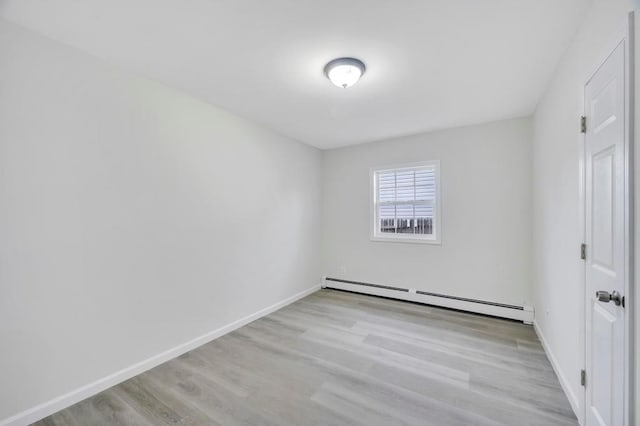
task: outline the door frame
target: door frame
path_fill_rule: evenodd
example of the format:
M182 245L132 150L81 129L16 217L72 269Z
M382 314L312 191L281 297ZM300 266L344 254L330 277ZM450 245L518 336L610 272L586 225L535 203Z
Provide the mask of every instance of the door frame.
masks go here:
M635 294L633 290L635 286L634 267L634 148L635 88L634 84L635 60L635 13L630 11L623 39L617 39L615 44L609 48L599 62L597 66L582 85L582 116L586 115L585 106L585 89L587 84L610 55L620 44L624 42L625 58L625 148L624 156L625 172L625 217L624 221L625 253L625 305L624 312L625 327L624 346L624 425L629 426L640 413L632 413L635 381L633 377L634 327L634 308ZM586 134L580 133L579 163L579 223L582 244L586 241ZM586 308L590 295L586 295L586 263L580 259L579 271L580 276L582 296L580 325L582 329L581 337L583 350L582 357L582 368L586 369L586 335L587 331L586 316ZM585 424L587 411L586 402L586 386L580 394L581 416L580 423ZM587 382L589 379L589 372L587 372Z

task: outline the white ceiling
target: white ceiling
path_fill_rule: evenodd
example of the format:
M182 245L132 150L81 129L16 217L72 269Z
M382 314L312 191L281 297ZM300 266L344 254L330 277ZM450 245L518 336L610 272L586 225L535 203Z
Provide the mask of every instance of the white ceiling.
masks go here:
M108 0L0 0L0 16L141 74L186 91L193 96L222 107L299 140L323 149L450 127L528 115L532 113L550 77L592 0ZM353 56L365 61L368 70L359 84L346 90L335 87L323 76L323 67L331 58Z

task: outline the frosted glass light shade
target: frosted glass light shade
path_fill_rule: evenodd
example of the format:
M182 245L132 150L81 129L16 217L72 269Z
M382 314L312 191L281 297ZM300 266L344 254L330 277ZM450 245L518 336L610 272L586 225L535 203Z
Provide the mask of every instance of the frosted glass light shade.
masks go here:
M365 70L365 66L363 62L354 58L338 58L328 63L325 67L325 74L332 83L338 87L347 88L358 82Z

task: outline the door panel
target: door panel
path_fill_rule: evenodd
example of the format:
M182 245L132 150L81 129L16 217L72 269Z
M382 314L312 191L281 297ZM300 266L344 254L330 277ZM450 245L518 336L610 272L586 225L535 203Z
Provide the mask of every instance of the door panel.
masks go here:
M622 425L624 417L624 309L612 301L600 300L596 297L596 291L624 294L625 274L625 190L625 44L621 43L585 86L585 110L587 122L587 132L585 138L585 185L586 237L587 251L585 280L586 290L586 367L587 371L586 392L586 425Z
M614 201L615 181L615 146L593 156L593 182L592 209L593 213L592 240L591 248L593 252L592 265L600 268L602 272L615 276L614 253L614 234L613 230L615 209Z
M590 382L590 387L593 393L593 399L596 403L593 410L594 414L597 415L598 420L595 424L609 425L612 424L612 409L616 403L612 399L615 393L612 388L613 384L611 379L615 374L615 370L616 366L613 358L615 343L613 337L615 333L615 326L616 318L596 303L593 308L593 320L592 318L594 340L593 345L594 349L593 354L593 365L604 367L602 368L597 368L592 372Z

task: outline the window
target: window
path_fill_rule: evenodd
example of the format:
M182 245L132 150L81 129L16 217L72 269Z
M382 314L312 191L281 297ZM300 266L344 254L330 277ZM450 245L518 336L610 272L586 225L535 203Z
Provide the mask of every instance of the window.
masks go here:
M385 167L372 169L373 192L372 197L372 240L385 241L440 243L439 184L439 160L393 167Z

